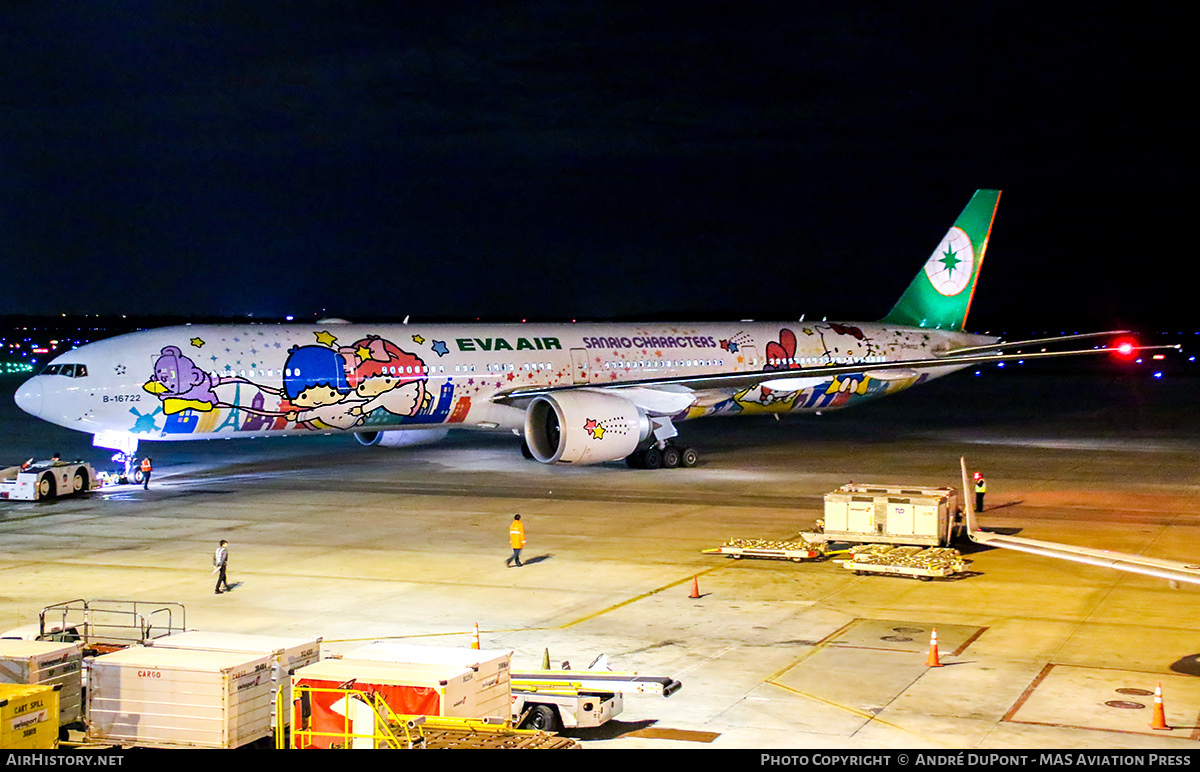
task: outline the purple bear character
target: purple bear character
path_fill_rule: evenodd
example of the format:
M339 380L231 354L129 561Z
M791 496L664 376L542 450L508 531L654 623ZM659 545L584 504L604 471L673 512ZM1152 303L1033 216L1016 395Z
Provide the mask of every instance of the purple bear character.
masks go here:
M143 385L143 389L158 396L162 400L164 414L169 415L190 409L206 412L217 406L218 399L213 392L212 376L199 367L176 346L167 346L162 349L154 367L154 377Z

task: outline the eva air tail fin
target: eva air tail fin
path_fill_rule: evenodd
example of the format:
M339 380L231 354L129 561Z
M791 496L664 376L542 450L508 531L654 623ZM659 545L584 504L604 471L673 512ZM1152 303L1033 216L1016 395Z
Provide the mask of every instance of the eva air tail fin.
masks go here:
M955 330L963 329L983 260L1000 195L1000 190L981 189L977 191L943 239L883 322L897 325Z

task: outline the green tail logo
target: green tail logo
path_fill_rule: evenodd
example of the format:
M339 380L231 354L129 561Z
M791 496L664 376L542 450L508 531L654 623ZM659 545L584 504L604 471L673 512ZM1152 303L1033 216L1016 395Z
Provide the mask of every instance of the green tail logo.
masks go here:
M963 329L982 263L1001 191L984 189L977 191L943 239L883 322L897 325L955 330Z

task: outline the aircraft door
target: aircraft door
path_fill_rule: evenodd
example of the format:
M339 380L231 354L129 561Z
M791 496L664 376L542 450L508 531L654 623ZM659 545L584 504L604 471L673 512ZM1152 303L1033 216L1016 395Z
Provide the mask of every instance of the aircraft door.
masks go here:
M757 349L753 346L743 346L739 348L744 358L739 369L747 371L756 371L762 369L762 364L758 360Z
M576 384L585 384L590 382L591 371L589 365L588 352L584 349L570 349L573 371L573 382Z

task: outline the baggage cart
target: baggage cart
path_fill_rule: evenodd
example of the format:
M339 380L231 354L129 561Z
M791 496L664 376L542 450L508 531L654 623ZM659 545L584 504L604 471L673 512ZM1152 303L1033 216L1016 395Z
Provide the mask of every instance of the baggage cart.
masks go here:
M900 575L928 581L934 578L944 578L965 572L970 561L963 558L957 550L946 548L921 548L913 546L900 546L876 544L856 547L850 550L850 557L836 562L859 575L876 574Z
M798 562L820 558L825 554L824 545L805 540L797 541L783 541L759 539L730 539L723 546L703 551L704 554L723 555L736 559L749 558L787 560Z

